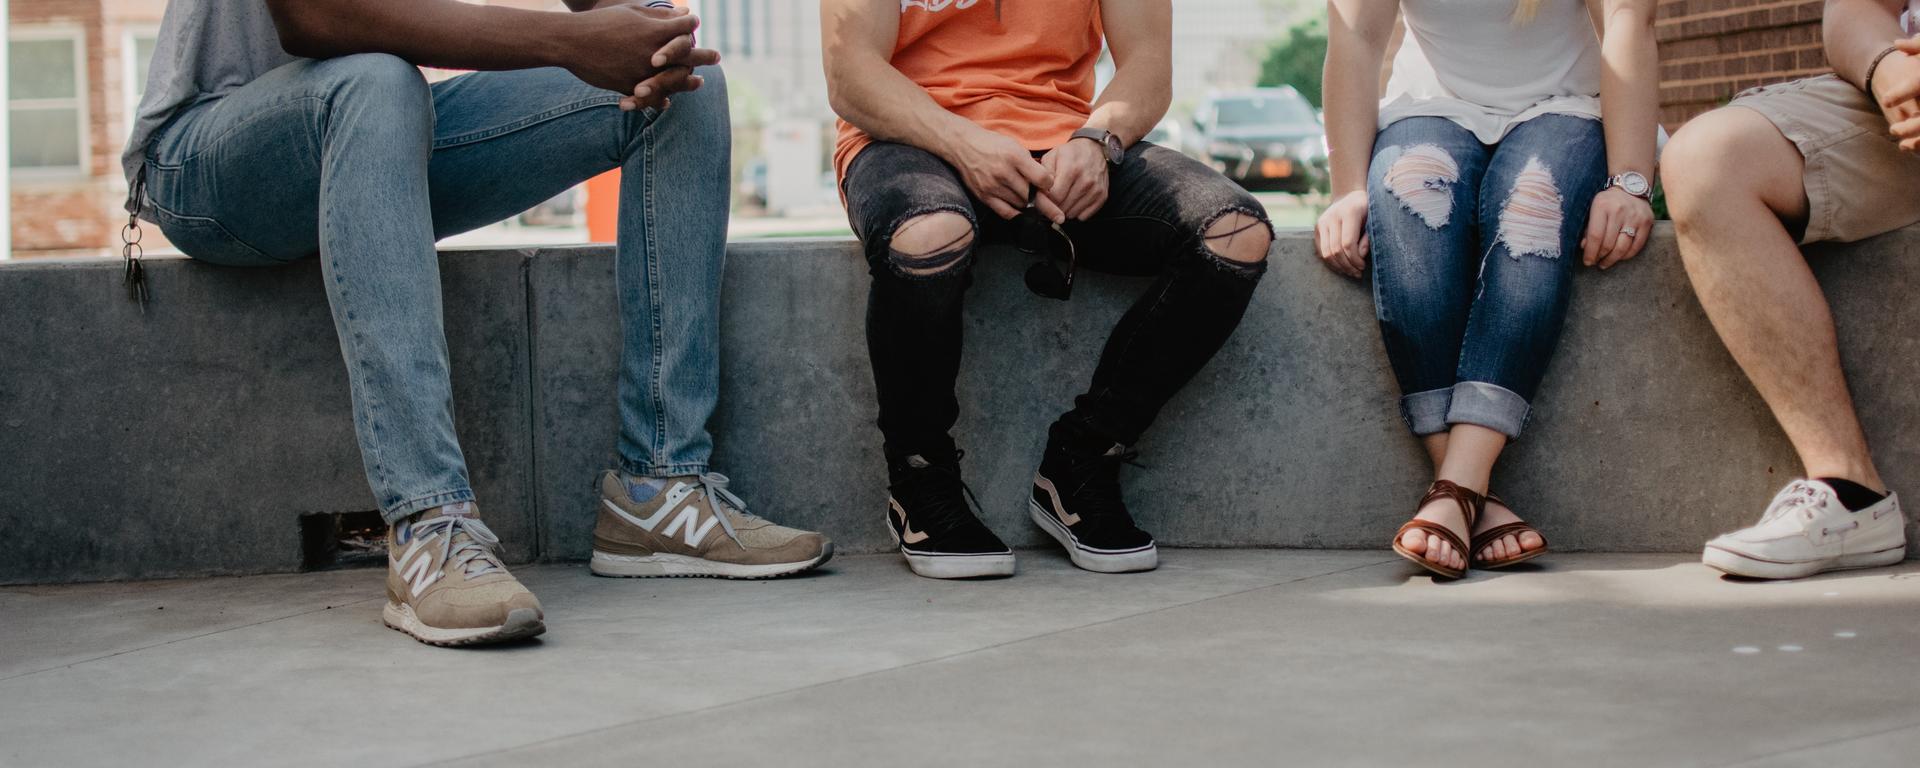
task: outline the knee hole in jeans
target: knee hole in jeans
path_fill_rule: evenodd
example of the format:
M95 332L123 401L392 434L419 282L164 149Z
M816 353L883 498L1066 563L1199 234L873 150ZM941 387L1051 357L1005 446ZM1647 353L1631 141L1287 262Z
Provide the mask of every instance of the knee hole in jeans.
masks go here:
M1389 167L1384 179L1387 190L1409 211L1421 219L1429 228L1437 230L1446 226L1450 221L1454 198L1451 187L1460 180L1458 163L1444 149L1434 144L1419 144L1406 149Z
M1246 265L1254 264L1264 261L1268 254L1272 241L1269 227L1264 220L1245 211L1230 210L1217 218L1205 229L1204 240L1210 253L1220 258Z
M1564 201L1552 173L1538 157L1531 158L1514 179L1511 193L1499 216L1498 237L1507 247L1512 258L1530 254L1551 260L1560 256Z
M972 252L975 236L972 220L951 210L913 216L907 219L894 230L889 240L888 259L893 269L905 277L931 277L953 271L962 264Z

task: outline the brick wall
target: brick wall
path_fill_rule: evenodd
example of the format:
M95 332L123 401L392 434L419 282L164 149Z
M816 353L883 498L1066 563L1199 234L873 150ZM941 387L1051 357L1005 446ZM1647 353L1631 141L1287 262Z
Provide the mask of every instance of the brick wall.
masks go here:
M1828 72L1821 44L1820 19L1823 3L1819 0L1659 0L1656 27L1660 61L1662 121L1671 131L1693 116L1726 103L1738 92L1754 86Z

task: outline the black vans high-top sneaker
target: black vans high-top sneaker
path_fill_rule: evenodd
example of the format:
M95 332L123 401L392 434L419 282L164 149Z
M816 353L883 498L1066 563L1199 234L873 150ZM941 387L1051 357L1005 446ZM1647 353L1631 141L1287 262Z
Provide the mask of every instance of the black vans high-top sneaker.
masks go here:
M1158 567L1157 548L1153 537L1137 527L1126 508L1118 479L1120 465L1131 462L1138 454L1119 444L1110 444L1103 452L1057 424L1050 432L1049 442L1031 492L1028 512L1032 520L1066 549L1074 565L1086 570L1105 573L1147 571Z
M1015 553L977 517L971 492L961 479L959 461L965 452L956 450L949 456L908 455L891 463L888 524L911 570L922 577L947 579L1010 576L1016 572Z

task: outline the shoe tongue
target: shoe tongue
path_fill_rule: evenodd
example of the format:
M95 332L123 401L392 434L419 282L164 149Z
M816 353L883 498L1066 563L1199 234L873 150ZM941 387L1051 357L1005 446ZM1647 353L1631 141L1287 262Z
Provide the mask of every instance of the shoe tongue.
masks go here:
M458 517L474 519L478 517L477 505L472 502L457 502L429 510L420 516L420 520L427 520L442 517Z

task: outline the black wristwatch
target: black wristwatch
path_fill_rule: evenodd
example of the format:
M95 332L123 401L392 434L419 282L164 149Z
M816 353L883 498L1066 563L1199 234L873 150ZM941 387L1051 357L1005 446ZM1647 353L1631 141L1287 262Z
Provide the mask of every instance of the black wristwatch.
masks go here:
M1102 146L1107 156L1108 163L1112 166L1120 166L1125 158L1125 147L1119 137L1107 130L1088 127L1076 131L1071 135L1070 140L1083 139L1093 140Z

